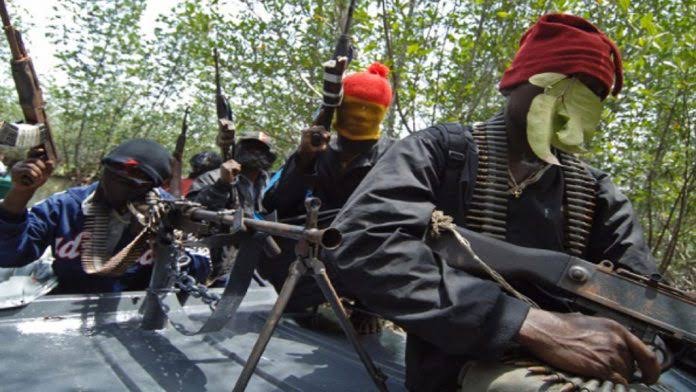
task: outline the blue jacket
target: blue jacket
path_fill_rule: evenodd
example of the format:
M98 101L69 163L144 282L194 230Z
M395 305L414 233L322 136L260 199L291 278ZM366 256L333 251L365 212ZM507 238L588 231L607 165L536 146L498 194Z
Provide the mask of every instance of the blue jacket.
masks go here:
M97 189L98 183L86 186L71 188L66 191L57 193L38 203L20 217L10 216L0 208L0 267L16 267L25 265L39 258L50 245L54 256L53 269L60 282L54 293L76 293L117 292L127 290L142 290L148 286L152 269L152 252L147 250L121 277L112 277L89 275L83 270L81 260L81 248L85 216L82 209L82 202ZM208 259L201 255L191 255L190 272L202 283L210 272ZM133 239L127 239L116 248L115 253ZM164 197L171 197L164 192L159 190Z

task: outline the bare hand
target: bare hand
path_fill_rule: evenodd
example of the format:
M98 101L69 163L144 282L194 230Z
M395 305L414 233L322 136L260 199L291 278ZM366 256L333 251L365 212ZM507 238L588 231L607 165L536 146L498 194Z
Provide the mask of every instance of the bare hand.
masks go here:
M220 167L220 180L226 183L232 183L236 180L236 176L241 172L241 165L236 161L231 159L223 163Z
M27 192L33 192L44 184L48 180L54 169L54 162L50 160L45 161L38 157L44 156L44 150L41 148L34 148L28 152L29 158L14 165L11 171L12 186L16 191Z
M654 384L660 376L660 367L656 356L648 347L629 331L615 321L604 318L586 316L578 314L567 314L553 313L536 309L531 309L518 334L517 341L540 359L552 366L578 375L610 381L620 384L628 384L637 364L642 373L642 381L647 384Z
M306 167L315 159L318 154L324 152L328 147L330 137L330 133L322 126L314 126L302 130L302 134L300 144L297 151L301 166ZM312 139L315 134L319 135L321 143L317 146L312 145Z

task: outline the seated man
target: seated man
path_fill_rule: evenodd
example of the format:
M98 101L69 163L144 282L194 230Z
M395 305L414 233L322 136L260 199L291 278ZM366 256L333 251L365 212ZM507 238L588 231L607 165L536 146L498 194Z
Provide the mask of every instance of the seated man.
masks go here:
M428 128L397 142L378 162L341 210L333 225L343 233L343 243L336 251L326 252L327 264L342 285L367 306L408 331L406 387L415 391L535 391L539 390L558 391L563 387L521 368L503 365L498 358L516 346L553 367L578 375L626 384L638 364L645 383L656 383L660 369L652 351L619 323L607 319L567 313L566 304L528 281L510 283L547 310L533 309L525 302L507 295L498 285L453 268L433 253L424 241L434 210L444 210L459 225L520 246L570 253L596 263L606 259L636 273L650 275L657 270L629 201L603 172L587 166L568 152L577 152L599 121L603 100L610 91L616 96L623 84L620 54L613 42L592 24L572 15L554 14L543 16L523 37L513 62L504 74L499 87L508 100L498 116L469 128L453 124ZM494 362L471 362L490 358Z
M36 190L46 182L53 170L53 162L31 157L15 165L12 170L12 187L0 206L0 267L13 267L25 265L40 257L47 247L51 246L55 259L53 269L58 279L58 286L53 293L89 293L144 289L148 286L152 269L152 255L139 222L133 204L142 202L146 194L154 189L162 195L167 195L157 188L171 175L170 154L159 144L151 140L133 139L120 144L103 159L102 181L87 186L73 188L53 195L27 210L27 204ZM203 282L210 271L208 259L193 256L189 272ZM112 257L128 246L120 255L121 261L113 268ZM30 185L24 185L21 178L29 176L33 181Z
M343 99L336 111L334 126L338 135L330 141L330 135L323 127L317 126L303 130L300 144L296 152L290 156L273 180L263 200L264 207L269 211L276 211L281 220L305 214L305 198L310 194L322 201L319 226L326 228L335 215L368 172L393 143L393 139L381 135L381 124L392 99L392 90L387 78L389 68L379 63L373 63L366 71L350 74L343 79ZM294 244L290 241L277 240L283 249L283 256L260 263L261 275L270 280L278 291L287 277L289 264L294 261ZM307 277L300 281L288 307L289 311L294 312L314 307L324 302L321 292L312 279ZM374 318L355 311L352 319L359 333L377 332L381 327ZM311 144L313 134L320 134L322 142L318 147Z

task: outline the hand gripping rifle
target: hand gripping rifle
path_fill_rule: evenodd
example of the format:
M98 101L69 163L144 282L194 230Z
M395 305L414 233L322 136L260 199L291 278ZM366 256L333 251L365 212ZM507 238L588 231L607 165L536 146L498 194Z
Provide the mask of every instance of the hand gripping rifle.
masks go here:
M652 343L658 335L677 342L682 347L696 348L696 298L692 295L669 286L661 282L661 275L645 277L614 266L610 261L595 264L564 253L540 249L525 248L494 239L473 231L458 227L459 234L468 240L474 253L490 267L507 279L534 282L543 287L560 290L573 306L584 313L612 319L625 326L645 342ZM482 269L474 260L474 255L458 243L451 232L446 232L437 239L430 240L428 245L452 267L485 277Z
M177 199L183 196L182 185L181 180L182 176L183 158L187 135L188 126L187 125L187 119L190 107L187 107L184 114L181 131L177 139L175 148L173 153L174 161L172 167L172 177L170 185L171 194Z
M58 164L60 160L52 137L51 130L44 108L44 100L37 76L32 61L25 48L20 32L11 25L6 5L4 0L0 0L0 14L12 55L11 66L12 74L18 94L26 125L34 125L38 132L33 132L24 128L5 124L2 134L2 144L8 144L19 147L19 142L23 137L22 133L30 133L38 136L32 144L36 146L42 146L44 150L44 160L53 160L54 164ZM27 186L33 182L28 176L22 180ZM12 140L8 140L8 134L12 134ZM9 133L5 131L14 131Z
M313 125L319 125L330 131L335 110L341 103L343 94L342 87L342 81L343 75L353 57L353 49L349 33L356 4L356 0L351 0L349 6L344 24L335 49L332 59L323 64L324 71L323 90L323 99L321 107L317 115L313 121ZM317 147L322 143L320 134L312 134L312 144Z
M233 117L231 108L227 97L223 94L221 85L219 67L219 57L217 48L214 49L215 73L216 95L216 110L218 121L218 125L219 131L217 141L218 146L220 147L223 160L226 161L233 158L235 154L235 145L234 140L235 130L233 122Z

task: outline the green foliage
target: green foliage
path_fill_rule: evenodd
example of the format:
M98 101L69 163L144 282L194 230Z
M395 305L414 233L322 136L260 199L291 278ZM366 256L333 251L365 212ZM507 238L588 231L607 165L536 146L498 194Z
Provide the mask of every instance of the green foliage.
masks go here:
M596 166L608 171L633 202L645 229L647 240L664 268L678 278L695 279L688 263L696 258L696 204L693 196L696 185L694 118L695 15L692 1L666 0L623 0L611 1L543 0L518 1L484 0L468 1L364 0L355 11L353 33L359 53L350 68L358 71L376 59L386 63L392 70L390 77L397 94L383 126L387 134L401 137L438 121L460 121L466 123L483 120L501 110L504 101L495 86L515 53L521 33L543 13L560 10L589 18L617 42L623 53L626 84L620 97L606 101L599 133L588 147L588 159ZM67 83L55 83L46 75L41 75L60 149L66 158L62 173L83 175L95 172L100 158L118 142L130 137L151 137L173 148L184 107L191 105L189 155L213 147L216 132L212 48L220 49L224 90L230 96L238 129L263 129L275 137L281 154L293 151L301 128L307 126L320 100L321 64L331 56L347 0L272 0L257 2L242 0L183 0L159 19L152 38L142 39L139 22L146 5L146 0L61 0L58 15L50 23L51 41L56 46L60 72L67 74ZM16 98L6 73L0 103L4 118L17 118ZM3 44L0 55L9 57Z

